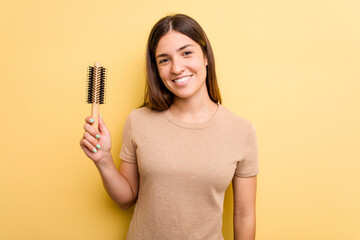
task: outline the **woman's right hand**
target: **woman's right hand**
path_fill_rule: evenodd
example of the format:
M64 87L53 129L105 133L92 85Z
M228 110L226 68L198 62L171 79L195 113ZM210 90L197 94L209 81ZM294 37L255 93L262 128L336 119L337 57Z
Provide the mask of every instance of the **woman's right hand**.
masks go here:
M92 160L93 160L95 164L99 163L102 161L106 161L111 155L111 138L110 133L106 127L101 117L99 115L99 131L97 131L93 128L90 115L85 120L86 124L84 126L85 134L84 132L83 137L80 141L80 145L85 154Z

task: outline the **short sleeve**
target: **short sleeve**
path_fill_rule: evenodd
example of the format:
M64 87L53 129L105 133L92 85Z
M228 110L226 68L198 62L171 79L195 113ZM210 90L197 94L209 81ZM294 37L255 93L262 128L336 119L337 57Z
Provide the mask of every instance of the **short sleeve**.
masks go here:
M249 177L257 175L259 173L258 158L258 150L256 133L254 128L252 124L250 123L247 130L247 133L245 133L244 149L244 153L243 158L237 165L237 167L235 171L235 175L239 177Z
M136 164L137 162L136 151L136 147L133 140L134 139L132 125L132 114L130 113L125 122L123 132L122 143L121 150L119 156L123 161Z

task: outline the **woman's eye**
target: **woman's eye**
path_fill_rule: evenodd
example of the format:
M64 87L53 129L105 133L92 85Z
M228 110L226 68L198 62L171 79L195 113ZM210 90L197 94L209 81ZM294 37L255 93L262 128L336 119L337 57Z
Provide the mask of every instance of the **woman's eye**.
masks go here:
M193 52L189 51L185 51L184 54L186 56L191 54Z
M168 59L163 59L159 61L159 64L164 63L168 61Z

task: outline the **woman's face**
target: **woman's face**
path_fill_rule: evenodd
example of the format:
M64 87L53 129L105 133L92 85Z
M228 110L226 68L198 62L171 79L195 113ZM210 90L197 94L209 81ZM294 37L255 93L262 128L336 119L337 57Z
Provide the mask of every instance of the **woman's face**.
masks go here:
M206 68L207 64L207 60L202 51L200 45L187 36L176 31L170 31L160 38L155 53L156 61L159 73L160 76L164 84L176 97L184 99L192 97L199 93L200 94L208 93L207 92L205 81L207 72Z

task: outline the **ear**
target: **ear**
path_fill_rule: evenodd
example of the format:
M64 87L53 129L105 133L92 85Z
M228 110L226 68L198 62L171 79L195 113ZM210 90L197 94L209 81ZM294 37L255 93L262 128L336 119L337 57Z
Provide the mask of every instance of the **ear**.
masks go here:
M208 60L206 55L204 55L204 57L205 65L208 66Z

